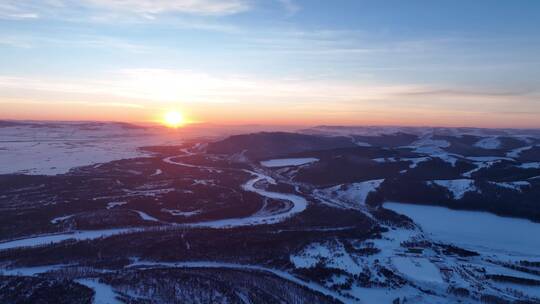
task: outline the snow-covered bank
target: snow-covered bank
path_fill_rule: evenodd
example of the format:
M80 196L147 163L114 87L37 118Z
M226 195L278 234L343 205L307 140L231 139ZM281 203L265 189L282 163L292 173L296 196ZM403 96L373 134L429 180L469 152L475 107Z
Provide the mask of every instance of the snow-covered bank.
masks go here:
M22 247L30 247L51 244L60 243L60 242L72 239L80 241L81 240L90 240L102 238L107 237L118 234L124 233L141 231L141 229L133 228L122 228L120 229L94 230L90 231L79 231L71 233L52 234L39 236L4 242L0 244L0 250L12 249Z
M314 282L307 282L299 279L293 275L284 271L266 267L253 265L249 265L230 263L206 261L189 262L164 263L139 261L127 267L154 268L160 268L164 267L171 268L223 268L239 270L248 270L265 272L270 273L284 279L309 289L334 298L346 303L348 303L352 300L342 296L337 293L326 288Z
M144 212L136 210L131 210L138 214L142 220L147 221L159 222L160 220Z
M275 214L265 214L253 215L249 217L218 220L214 221L202 222L189 225L196 227L227 228L252 225L271 224L280 222L294 215L303 211L307 208L307 200L300 196L292 194L273 192L259 189L254 186L259 182L265 180L270 183L276 182L269 176L259 173L251 171L246 171L256 176L254 178L245 183L242 187L244 190L257 193L265 197L273 199L290 201L293 205L291 208L284 212Z
M101 283L96 279L79 279L74 281L78 283L86 286L94 290L95 293L93 299L93 304L120 304L124 303L120 301L116 298L116 293L111 286Z

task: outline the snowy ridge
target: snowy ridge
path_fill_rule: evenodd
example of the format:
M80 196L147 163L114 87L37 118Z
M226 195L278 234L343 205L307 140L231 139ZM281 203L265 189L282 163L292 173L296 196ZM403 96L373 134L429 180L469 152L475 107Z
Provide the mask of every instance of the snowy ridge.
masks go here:
M110 202L108 203L106 208L109 209L116 208L114 207L125 205L128 203L124 201L120 201L122 202Z
M76 215L68 215L66 216L58 217L51 220L50 222L53 224L57 224L71 218L75 216Z
M477 167L469 171L462 174L463 176L467 178L471 178L473 174L485 168L488 168L500 162L500 160L494 160L496 161L480 162L474 162L473 164L477 166Z
M507 153L506 156L512 158L518 158L521 154L523 152L532 148L534 147L532 146L525 146L527 147L523 147L515 149Z
M506 160L507 161L515 161L515 159L507 157L489 156L482 156L478 157L467 157L467 159L472 161L479 162L490 162Z
M500 187L506 188L512 190L521 192L524 189L522 188L530 187L531 185L529 182L525 181L517 181L513 182L489 182L492 184L496 185Z
M148 214L141 211L135 210L131 210L133 211L139 215L141 219L145 221L160 222L160 220L156 218L149 215Z
M423 162L428 161L432 158L430 157L426 157L406 158L401 158L391 157L387 158L377 158L372 160L381 163L385 163L390 162L390 163L403 161L410 162L411 162L409 168L416 168L419 164Z
M524 163L518 166L519 168L528 169L540 169L540 162L530 162L528 163Z

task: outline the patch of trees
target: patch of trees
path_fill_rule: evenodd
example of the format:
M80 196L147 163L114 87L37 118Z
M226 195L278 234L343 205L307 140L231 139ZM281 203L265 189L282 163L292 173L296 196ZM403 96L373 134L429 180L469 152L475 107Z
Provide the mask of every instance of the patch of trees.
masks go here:
M4 276L0 276L0 303L33 304L46 304L50 303L65 304L91 304L94 293L92 289L69 280L60 280L38 277Z

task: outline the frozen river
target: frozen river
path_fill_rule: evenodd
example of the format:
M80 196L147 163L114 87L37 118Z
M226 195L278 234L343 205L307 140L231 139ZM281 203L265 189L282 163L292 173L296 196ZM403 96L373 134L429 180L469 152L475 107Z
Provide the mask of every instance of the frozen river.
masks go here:
M504 217L485 212L454 210L443 207L386 202L384 207L409 217L422 227L425 232L435 240L452 243L465 248L485 253L533 256L540 257L540 224L523 219Z

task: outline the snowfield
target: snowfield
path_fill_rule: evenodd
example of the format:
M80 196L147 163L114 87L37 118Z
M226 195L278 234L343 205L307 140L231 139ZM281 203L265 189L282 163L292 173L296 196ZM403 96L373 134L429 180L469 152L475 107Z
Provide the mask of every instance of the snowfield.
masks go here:
M438 140L432 139L432 135L427 135L414 142L407 147L415 149L413 150L418 153L437 154L441 152L445 153L442 148L450 147L450 143L445 140Z
M425 282L444 283L440 273L439 269L432 263L428 259L424 258L404 257L397 256L391 259L393 264L399 272L412 279L418 281Z
M404 161L411 162L409 168L416 168L419 164L423 162L428 161L432 158L431 157L427 157L407 158L399 158L392 157L388 158L382 158L372 159L375 161L380 163L384 163L391 162L389 163Z
M314 243L309 245L300 252L290 256L290 261L294 264L296 268L312 268L319 262L322 260L326 260L328 266L343 270L348 273L354 274L358 274L362 272L362 266L357 264L349 254L343 249L343 245L339 243L333 243L329 242L327 243Z
M478 191L475 185L474 180L468 179L459 179L455 180L435 180L427 183L430 184L434 184L445 188L449 190L452 194L455 199L461 199L468 192L473 192Z
M313 194L325 203L328 203L343 208L359 209L363 205L364 205L369 194L377 190L384 180L385 179L377 179L379 180L374 180L357 183L339 185L328 188L315 190Z
M500 148L501 144L500 140L496 137L487 137L489 138L484 138L475 143L474 146L477 147L485 149L496 149Z
M261 165L265 167L281 167L294 166L298 166L307 164L315 162L316 162L320 159L314 158L291 158L287 159L275 159L263 161L260 162Z

